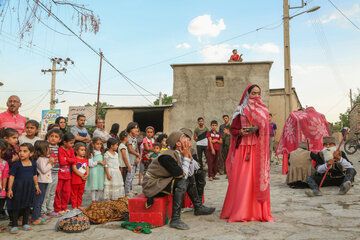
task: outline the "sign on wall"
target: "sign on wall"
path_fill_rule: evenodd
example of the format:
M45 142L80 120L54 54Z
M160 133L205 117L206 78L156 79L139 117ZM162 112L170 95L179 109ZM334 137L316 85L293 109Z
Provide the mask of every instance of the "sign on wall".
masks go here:
M85 115L86 119L85 125L95 126L95 122L96 108L95 106L70 106L69 108L68 121L68 125L76 125L77 116L81 114L81 115Z
M61 110L59 109L55 109L51 110L42 110L41 130L42 133L46 133L47 132L47 128L49 124L55 123L56 118L60 116L61 116Z

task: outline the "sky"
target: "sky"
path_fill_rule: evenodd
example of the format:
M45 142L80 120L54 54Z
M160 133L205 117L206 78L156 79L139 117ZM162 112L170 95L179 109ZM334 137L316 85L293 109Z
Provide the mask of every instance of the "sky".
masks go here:
M100 17L101 22L99 31L96 35L91 32L82 33L81 37L97 50L101 49L107 59L130 79L140 85L143 89L133 87L113 69L103 61L101 90L102 94L128 94L137 96L101 96L100 101L117 106L131 106L148 105L155 100L160 91L171 96L173 85L173 73L170 64L185 63L225 62L230 57L232 49L237 48L243 55L244 61L274 61L270 73L270 88L284 88L283 51L282 0L265 1L236 0L232 1L198 0L168 1L163 0L153 1L138 0L128 1L100 1L92 0L78 2L83 3ZM56 97L60 103L55 106L62 110L62 115L67 115L69 106L78 106L95 102L99 75L99 57L61 25L39 9L38 14L42 14L43 23L38 22L34 24L31 32L22 39L19 38L19 26L16 13L7 14L0 30L0 82L5 83L0 88L0 111L6 109L6 99L13 94L19 95L23 104L19 113L32 119L41 120L41 110L49 109L51 76L49 73L43 74L40 69L51 69L50 57L71 58L75 65L68 65L66 73L56 73L56 89L92 93L88 95L59 91ZM290 41L293 84L303 106L312 106L325 115L328 121L336 122L340 113L345 112L350 106L349 89L357 93L360 83L359 79L360 73L360 32L326 0L308 0L304 9L290 9L290 16L299 13L315 6L321 7L318 11L299 15L290 20ZM360 2L355 0L331 0L335 5L358 26L360 26ZM57 16L78 34L77 18L72 9L66 6L53 6L52 11ZM291 7L302 5L300 0L289 0ZM25 12L26 1L20 1L20 15Z

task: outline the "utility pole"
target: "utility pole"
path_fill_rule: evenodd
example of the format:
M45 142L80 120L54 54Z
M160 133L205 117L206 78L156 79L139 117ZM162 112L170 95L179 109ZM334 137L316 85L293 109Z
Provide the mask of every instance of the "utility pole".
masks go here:
M51 72L51 86L50 105L50 109L55 109L55 104L57 103L57 99L55 99L55 95L56 87L55 89L56 81L56 72L65 72L65 74L67 70L64 66L62 69L56 69L56 65L59 64L60 66L63 62L66 66L68 63L69 62L71 62L71 64L74 64L74 61L73 61L69 58L64 59L60 58L53 58L49 59L52 61L52 69L45 70L43 69L40 71L44 73Z
M159 95L159 104L161 107L162 103L162 92L160 92Z
M102 65L103 54L100 49L100 65L99 74L98 89L97 98L96 113L96 121L99 117L98 116L99 110L99 106L100 90L101 77Z
M290 42L289 23L290 19L289 14L289 9L290 7L288 3L288 0L283 0L283 17L284 39L284 69L285 91L285 122L292 110L291 96L292 90L291 68L290 59Z
M352 89L350 89L350 109L352 109L353 105L352 93Z

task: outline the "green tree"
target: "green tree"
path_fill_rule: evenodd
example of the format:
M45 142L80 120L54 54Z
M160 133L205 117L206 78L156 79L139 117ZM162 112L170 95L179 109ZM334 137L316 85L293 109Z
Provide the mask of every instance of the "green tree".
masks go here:
M351 110L352 109L348 108L345 113L340 113L339 118L340 121L336 123L335 122L336 130L338 129L336 128L346 127L350 127L350 115L349 115ZM357 91L358 91L357 93L352 100L353 100L353 106L357 104L360 104L360 90L358 87Z
M162 98L162 104L164 105L168 105L172 104L172 96L168 96L167 94L164 94ZM159 98L154 101L154 105L159 105Z
M99 102L99 110L98 117L102 119L105 119L106 111L107 110L103 108L105 107L109 107L114 106L106 103L107 102ZM95 106L96 108L97 104L95 101L94 104L90 104L90 103L85 104L85 106Z

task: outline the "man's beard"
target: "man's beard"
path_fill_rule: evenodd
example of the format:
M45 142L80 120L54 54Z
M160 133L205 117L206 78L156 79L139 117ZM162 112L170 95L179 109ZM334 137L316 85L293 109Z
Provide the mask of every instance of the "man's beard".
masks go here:
M325 148L321 151L323 154L325 162L327 162L331 159L334 158L333 155L333 153L337 150L336 146L334 146L329 148L323 147Z

